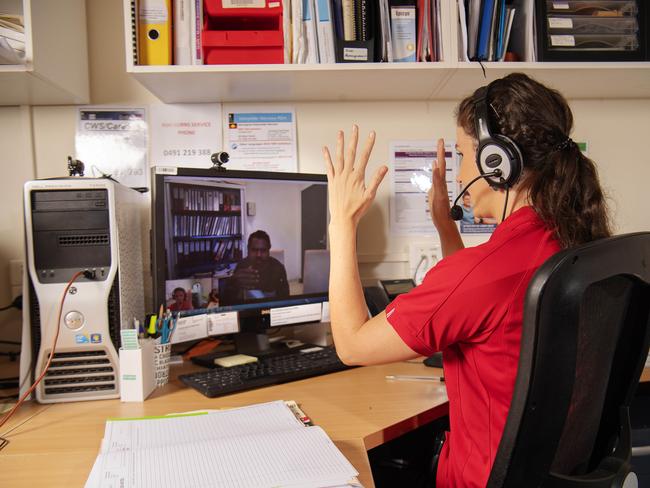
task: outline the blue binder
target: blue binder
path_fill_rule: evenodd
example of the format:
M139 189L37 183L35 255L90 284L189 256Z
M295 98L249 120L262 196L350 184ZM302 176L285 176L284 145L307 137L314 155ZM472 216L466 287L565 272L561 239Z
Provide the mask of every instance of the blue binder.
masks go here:
M477 58L480 60L488 60L488 55L489 43L491 31L491 27L493 12L495 5L495 0L484 0L482 7L477 54Z

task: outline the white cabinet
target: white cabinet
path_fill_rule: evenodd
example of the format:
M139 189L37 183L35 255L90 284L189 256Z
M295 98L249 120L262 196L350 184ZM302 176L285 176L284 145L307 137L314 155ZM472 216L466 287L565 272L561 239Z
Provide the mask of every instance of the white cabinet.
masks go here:
M458 62L458 27L457 0L443 0L441 12L443 23L442 41L444 61L436 63L373 63L314 65L215 65L193 66L138 66L133 62L133 9L131 0L124 0L124 11L127 71L158 98L167 103L189 102L278 101L426 100L455 99L463 97L479 86L513 71L521 71L559 90L566 96L573 99L598 98L650 98L650 62L602 63L536 63L522 62L484 63L486 78L479 63Z
M26 53L24 65L0 65L0 105L47 105L84 104L89 102L89 90L85 0L0 0L0 11L23 15L25 26L25 45Z

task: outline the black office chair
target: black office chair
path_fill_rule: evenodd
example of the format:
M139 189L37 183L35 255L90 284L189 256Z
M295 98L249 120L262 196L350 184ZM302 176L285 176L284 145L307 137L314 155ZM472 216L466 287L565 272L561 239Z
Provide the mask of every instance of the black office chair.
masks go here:
M636 233L605 239L560 252L542 265L530 282L525 303L520 359L512 403L488 483L488 488L578 487L637 487L636 476L630 472L630 433L629 408L648 354L650 327L650 233Z

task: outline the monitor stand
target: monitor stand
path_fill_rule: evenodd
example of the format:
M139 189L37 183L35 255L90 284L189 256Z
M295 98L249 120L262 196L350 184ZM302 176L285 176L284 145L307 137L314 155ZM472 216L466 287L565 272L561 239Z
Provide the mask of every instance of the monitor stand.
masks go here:
M278 353L285 349L283 345L279 344L272 344L269 340L269 336L264 332L241 332L235 335L235 344L237 353L250 355L257 357L261 357Z

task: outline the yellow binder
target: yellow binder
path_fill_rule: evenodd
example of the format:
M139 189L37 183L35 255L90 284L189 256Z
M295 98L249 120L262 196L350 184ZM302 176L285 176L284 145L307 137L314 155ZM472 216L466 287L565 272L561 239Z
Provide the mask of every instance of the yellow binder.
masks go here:
M138 60L140 65L168 65L172 64L172 29L171 0L138 0Z

